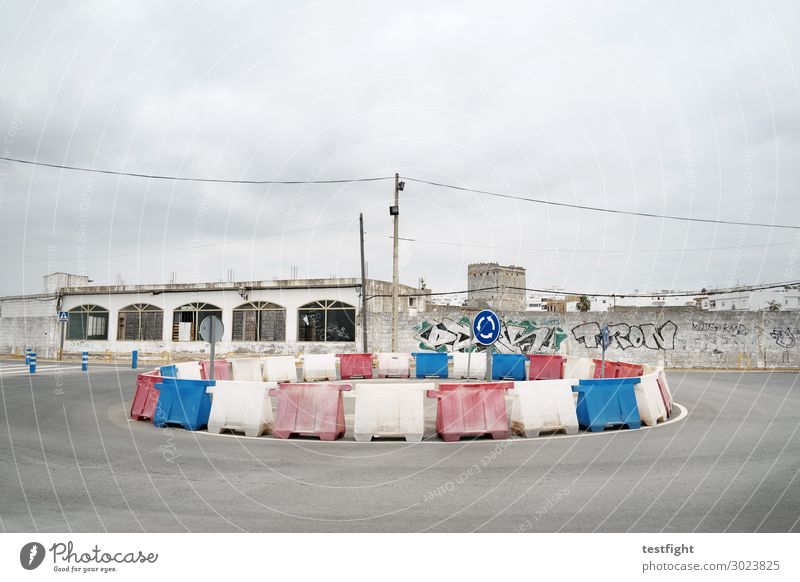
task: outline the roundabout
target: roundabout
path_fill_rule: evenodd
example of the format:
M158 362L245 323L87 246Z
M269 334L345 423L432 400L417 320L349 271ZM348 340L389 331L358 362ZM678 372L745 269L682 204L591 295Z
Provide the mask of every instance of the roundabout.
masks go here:
M158 429L148 422L129 420L138 371L95 364L85 373L76 365L47 365L34 376L14 372L19 362L0 362L0 452L7 468L0 475L0 521L5 531L118 531L122 532L335 531L385 532L420 531L588 532L663 531L797 531L800 504L797 373L669 371L669 383L677 403L669 420L649 428L581 432L576 436L552 432L535 438L514 437L496 441L481 435L446 444L435 435L436 399L424 399L425 436L421 443L379 439L357 443L352 436L356 397L343 397L347 431L342 439L326 443L314 437L275 438L187 431L173 425Z

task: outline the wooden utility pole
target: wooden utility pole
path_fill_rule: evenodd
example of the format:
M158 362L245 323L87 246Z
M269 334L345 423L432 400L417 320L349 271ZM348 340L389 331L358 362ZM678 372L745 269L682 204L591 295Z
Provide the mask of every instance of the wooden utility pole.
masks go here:
M369 352L368 345L367 314L367 296L366 298L367 288L365 257L364 232L363 212L359 214L360 234L360 251L362 287L361 291L362 295L362 301L361 316L363 352Z

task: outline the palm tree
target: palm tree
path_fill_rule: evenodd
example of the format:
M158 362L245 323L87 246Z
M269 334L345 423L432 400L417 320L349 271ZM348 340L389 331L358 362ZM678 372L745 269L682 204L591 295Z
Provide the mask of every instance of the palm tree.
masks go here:
M779 311L781 310L781 306L779 302L775 300L770 300L767 304L767 310L770 311L774 312Z
M578 300L576 306L579 312L588 312L591 308L591 303L589 299L586 295L581 295Z

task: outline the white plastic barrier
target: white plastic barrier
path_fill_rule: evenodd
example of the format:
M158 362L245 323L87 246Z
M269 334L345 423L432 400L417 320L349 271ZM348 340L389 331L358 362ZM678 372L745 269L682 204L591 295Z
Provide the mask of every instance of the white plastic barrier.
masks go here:
M315 355L309 354L302 356L303 366L303 377L304 381L308 381L327 380L332 381L337 379L336 364L336 358L334 354Z
M176 363L175 366L178 378L183 379L194 379L198 380L202 379L200 366L198 362L186 362L182 363Z
M408 378L410 374L410 354L406 353L377 353L378 363L378 375L380 378L391 377Z
M453 352L453 372L452 377L462 379L470 378L473 379L483 379L486 375L486 353L482 352L469 354L461 352ZM469 376L467 375L469 367Z
M258 359L228 359L232 367L233 379L237 381L258 382L263 381L263 362Z
M262 359L264 380L270 382L297 382L297 373L294 356L276 356Z
M653 426L660 421L666 421L668 415L658 384L656 374L653 374L641 377L641 382L633 386L638 409L642 423L648 426Z
M520 381L514 382L514 389L508 393L513 397L511 420L511 427L513 432L529 437L537 437L540 432L563 431L567 434L574 434L578 432L579 427L572 390L573 380L541 380L539 381Z
M564 379L589 379L593 377L595 365L593 359L573 356L565 356L566 359L564 371Z
M436 389L433 383L401 383L393 384L366 383L355 385L355 400L354 439L360 442L368 442L375 436L403 437L410 442L420 442L424 433L424 408L426 391Z
M272 432L274 425L274 418L268 390L278 387L275 382L216 381L216 385L207 387L207 392L212 395L212 403L208 423L208 433L217 434L225 430L243 431L246 436L258 436Z

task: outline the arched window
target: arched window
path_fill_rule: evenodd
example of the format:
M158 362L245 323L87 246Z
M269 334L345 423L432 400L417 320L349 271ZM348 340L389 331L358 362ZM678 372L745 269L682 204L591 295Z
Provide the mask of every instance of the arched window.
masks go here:
M109 311L105 308L94 305L82 305L71 310L69 314L67 334L67 339L72 340L108 340L108 325Z
M173 320L172 341L176 342L191 341L201 341L202 339L199 335L199 331L200 323L207 317L211 315L221 318L222 314L222 310L214 305L203 303L192 303L181 306L174 310L173 315Z
M286 311L284 307L268 302L251 302L239 306L233 310L232 341L285 341L286 319Z
M355 308L342 302L329 300L321 300L304 305L298 309L298 341L339 342L355 341L356 332L355 325Z
M128 341L158 341L163 339L163 311L157 307L149 304L133 304L119 310L117 339Z

